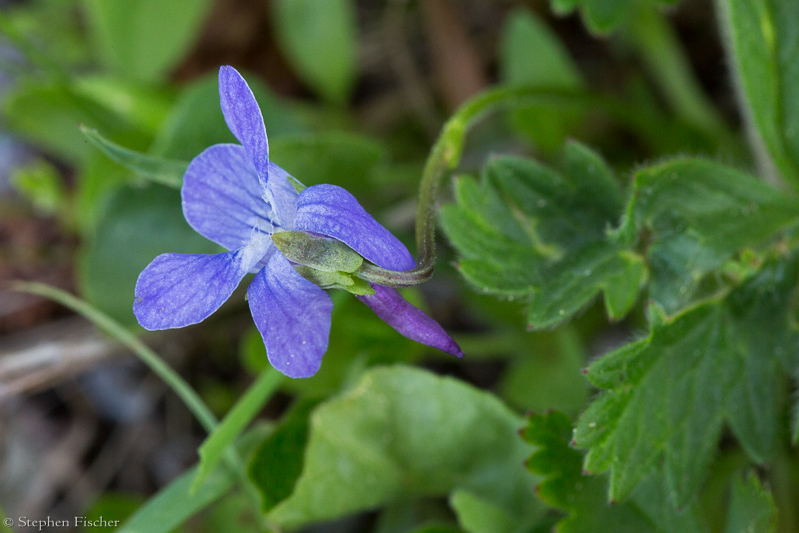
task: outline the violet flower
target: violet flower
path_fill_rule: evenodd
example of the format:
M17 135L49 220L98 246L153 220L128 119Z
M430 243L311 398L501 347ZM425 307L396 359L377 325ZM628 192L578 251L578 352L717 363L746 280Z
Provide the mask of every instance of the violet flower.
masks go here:
M416 263L406 247L362 208L355 198L343 188L326 184L311 186L297 193L288 173L269 160L267 137L262 115L250 88L236 70L226 65L219 70L220 103L226 123L241 144L220 144L209 147L189 163L182 188L182 205L185 218L197 232L231 251L208 255L164 253L153 260L140 275L136 285L133 309L139 323L148 330L184 327L204 320L227 300L247 273L256 273L247 293L252 317L263 338L271 365L288 376L297 378L315 375L327 348L331 321L332 302L325 290L296 271L299 267L307 273L315 270L290 262L273 243L272 235L282 231L306 232L313 237L321 236L344 243L361 257L385 269L399 271L412 269ZM371 284L374 294L359 293L358 298L403 336L461 357L461 349L439 324L403 299L395 289Z

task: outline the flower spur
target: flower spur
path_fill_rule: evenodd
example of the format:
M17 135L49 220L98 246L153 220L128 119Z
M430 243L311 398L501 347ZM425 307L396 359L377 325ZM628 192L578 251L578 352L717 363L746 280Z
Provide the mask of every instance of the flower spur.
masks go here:
M405 246L361 207L355 198L342 187L324 184L303 188L292 176L269 160L267 137L261 111L247 83L235 69L224 65L219 72L220 102L225 121L240 144L214 144L192 160L186 172L181 192L184 217L197 232L230 251L208 255L167 253L157 257L141 272L135 288L134 314L144 329L155 330L182 327L200 322L219 308L230 296L248 272L256 274L247 291L248 303L255 323L264 340L269 361L278 370L293 378L309 377L317 373L328 344L331 321L332 301L323 287L353 285L349 290L403 336L461 357L461 349L438 323L403 299L395 289L365 282L350 275L354 268L340 272L338 264L326 269L325 264L291 262L281 251L300 241L319 241L357 263L365 260L387 270L404 271L414 268L416 262Z

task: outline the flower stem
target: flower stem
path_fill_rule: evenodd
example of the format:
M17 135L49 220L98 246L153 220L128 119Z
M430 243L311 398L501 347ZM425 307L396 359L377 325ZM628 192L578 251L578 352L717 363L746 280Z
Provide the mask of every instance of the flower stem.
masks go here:
M386 286L402 287L418 284L428 280L432 276L435 260L435 231L437 207L436 202L441 182L459 164L466 134L477 121L490 112L509 107L519 108L542 106L557 108L592 107L600 109L638 129L647 127L640 120L647 120L642 116L635 118L628 108L606 98L577 91L561 91L545 90L535 87L499 87L484 92L463 104L445 124L427 159L420 184L416 221L417 266L413 270L403 271L387 270L365 262L355 274L364 280Z
M474 124L490 112L508 108L526 108L539 106L558 109L596 110L617 121L645 139L656 144L662 142L662 132L652 126L663 122L664 118L659 112L632 102L619 100L579 90L551 90L527 86L501 86L484 91L462 105L444 125L426 161L420 184L416 220L417 267L407 271L393 271L384 269L365 261L355 274L363 280L385 286L402 287L423 283L432 276L435 262L435 231L438 193L441 183L459 164L466 135ZM686 98L693 103L689 107L715 128L722 128L713 117L711 108L693 102L699 98L692 93Z

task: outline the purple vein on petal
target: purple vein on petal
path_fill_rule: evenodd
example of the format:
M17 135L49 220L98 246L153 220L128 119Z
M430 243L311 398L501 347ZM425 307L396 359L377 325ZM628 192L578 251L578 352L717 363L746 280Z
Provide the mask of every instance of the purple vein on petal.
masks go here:
M263 269L256 275L248 290L248 300L254 321L264 340L269 361L274 368L292 378L301 378L313 376L320 367L322 358L327 348L331 322L332 301L325 291L299 275L284 256L279 251L275 251Z
M297 215L294 229L322 234L342 241L368 260L383 268L400 271L409 270L416 266L415 260L405 246L392 234L365 211L352 194L339 186L323 184L309 187L301 192L298 199Z
M221 66L219 73L219 87L221 108L226 122L230 130L244 147L255 168L264 189L268 180L268 142L263 119L259 106L251 90L241 75L233 68L229 66Z
M271 207L263 200L263 192L256 173L244 148L233 144L218 144L210 147L192 160L184 176L184 181L181 191L184 216L188 222L198 233L230 250L237 249L250 240L254 228L270 233L273 229Z
M268 251L271 245L271 239L261 238L235 251L216 254L163 254L155 258L140 274L136 284L133 311L140 325L149 330L156 330L182 327L200 322L214 312L229 298L244 276Z

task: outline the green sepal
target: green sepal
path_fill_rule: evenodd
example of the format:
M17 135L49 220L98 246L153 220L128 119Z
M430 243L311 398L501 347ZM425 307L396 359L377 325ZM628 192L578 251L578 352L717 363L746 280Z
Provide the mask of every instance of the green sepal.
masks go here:
M353 284L349 286L342 288L345 290L353 294L358 295L370 295L375 294L375 291L367 281L361 279L354 276L349 276Z
M333 239L313 235L299 231L283 231L272 235L273 242L285 257L293 262L308 266L323 272L342 272L351 273L356 271L363 262L363 258L343 242Z
M307 188L307 187L300 182L295 178L291 176L287 176L289 183L295 190L298 194L300 193Z
M369 295L375 293L374 289L367 282L348 273L342 272L327 272L319 270L303 265L296 265L295 270L306 279L319 286L326 289L342 289L356 295Z

